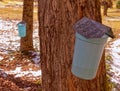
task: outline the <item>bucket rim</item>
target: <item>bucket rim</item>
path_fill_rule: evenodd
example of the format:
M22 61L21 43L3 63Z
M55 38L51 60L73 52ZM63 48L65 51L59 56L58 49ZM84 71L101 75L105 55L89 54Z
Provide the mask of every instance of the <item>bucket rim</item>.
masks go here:
M81 39L79 40L83 41L94 44L105 44L108 38L109 37L96 38L92 38L88 39L76 32L76 38Z

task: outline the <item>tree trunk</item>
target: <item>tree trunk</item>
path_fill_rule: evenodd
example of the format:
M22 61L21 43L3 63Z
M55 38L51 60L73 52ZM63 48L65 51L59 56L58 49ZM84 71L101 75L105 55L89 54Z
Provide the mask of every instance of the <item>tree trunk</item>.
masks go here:
M98 73L95 79L88 81L90 80L84 80L76 78L78 77L73 76L71 72L71 68L73 53L75 36L75 32L73 29L73 24L85 15L97 21L101 22L100 7L100 5L99 0L51 0L38 0L39 4L39 10L38 14L39 20L39 26L40 46L41 61L42 77L42 91L107 91L106 88L106 75L105 64L104 55L103 53L103 57L102 57Z
M107 16L107 11L109 7L108 6L108 2L106 1L102 1L103 9L103 15Z
M26 22L26 36L25 37L21 37L21 39L20 44L21 42L20 49L21 51L25 51L34 50L33 45L33 36L32 38L33 34L33 6L34 0L24 0L23 13L23 19L22 20Z
M103 7L103 15L106 16L107 16L108 7L109 6L105 5Z

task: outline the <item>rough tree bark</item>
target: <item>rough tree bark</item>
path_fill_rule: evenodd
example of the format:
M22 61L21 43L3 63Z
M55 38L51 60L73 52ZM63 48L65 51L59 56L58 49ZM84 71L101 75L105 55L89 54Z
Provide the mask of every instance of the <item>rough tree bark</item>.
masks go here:
M103 57L102 57L98 73L95 79L89 81L87 80L78 79L78 78L72 75L71 70L71 66L73 54L74 46L75 33L72 27L74 23L84 16L88 16L88 17L100 22L101 22L100 8L100 4L99 0L38 0L39 4L39 10L38 14L39 20L39 26L40 46L41 59L42 79L42 91L107 91L106 88L106 75L105 64L104 55L103 53Z
M23 3L24 3L23 6L23 19L22 20L26 22L26 36L25 37L21 37L20 44L20 50L23 51L27 51L25 52L32 50L34 50L33 45L33 6L34 0L24 0Z

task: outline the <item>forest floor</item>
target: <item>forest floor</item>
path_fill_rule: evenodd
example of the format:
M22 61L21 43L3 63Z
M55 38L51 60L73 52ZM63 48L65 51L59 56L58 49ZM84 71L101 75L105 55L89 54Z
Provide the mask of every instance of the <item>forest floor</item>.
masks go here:
M37 12L35 11L37 10L35 7L34 16L35 14L34 21L35 19L34 26L33 39L35 50L36 48L36 52L30 52L29 54L25 55L24 55L19 51L20 43L20 37L18 36L17 23L20 22L20 21L22 17L21 10L22 12L22 2L7 2L7 0L3 3L4 2L0 2L0 47L0 91L41 91L41 75L40 64L39 47L38 28L37 15L36 17ZM108 11L108 15L107 17L103 17L103 24L107 25L111 27L112 27L114 33L116 37L115 39L109 39L108 44L106 47L106 53L107 73L109 77L110 83L112 82L113 83L112 87L114 88L113 91L120 91L120 70L119 72L120 66L120 40L120 18L120 11L113 8ZM17 15L16 13L17 11Z
M18 36L17 23L21 21L22 13L21 15L22 7L22 2L7 2L7 0L3 3L4 2L0 2L0 40L0 91L41 91L41 74L39 49L38 29L38 23L35 18L34 26L33 39L34 44L35 52L30 51L28 54L24 55L19 51L20 43L20 37ZM36 12L34 12L35 14L36 16ZM16 13L17 11L17 15ZM14 8L15 7L17 8Z
M19 51L20 43L20 37L18 36L18 32L16 26L19 21L13 20L4 20L0 19L0 91L41 91L39 90L41 87L40 83L41 81L41 75L40 64L39 49L39 45L38 32L36 29L34 32L34 44L36 51L37 52L29 52L29 54L24 55Z
M114 32L115 38L113 39L108 39L108 41L107 45L105 49L105 55L106 61L107 75L108 77L110 82L110 86L112 89L112 91L120 91L120 9L116 9L115 6L115 4L113 8L109 8L108 12L108 16L102 16L102 18L103 24L104 24L112 28L113 34Z
M40 63L39 46L38 32L35 28L33 34L35 35L33 36L34 46L36 51L34 52L30 51L28 54L24 55L19 51L20 43L20 37L18 35L18 31L16 26L19 21L16 20L0 19L0 91L41 91L41 76ZM33 25L37 25L37 21L36 23Z

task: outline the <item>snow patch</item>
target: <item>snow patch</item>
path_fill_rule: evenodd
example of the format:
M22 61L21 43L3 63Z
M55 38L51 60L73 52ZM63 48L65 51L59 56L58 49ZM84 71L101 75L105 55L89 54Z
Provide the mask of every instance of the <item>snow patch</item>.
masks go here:
M15 70L5 71L5 73L10 74L15 74L15 77L20 77L25 76L29 77L32 76L36 77L41 76L41 71L42 70L32 71L32 69L27 70L29 71L22 71L21 67L16 67L16 69Z
M110 72L115 74L111 77L111 81L117 83L119 83L120 79L120 39L116 39L118 40L113 41L111 45L109 46L111 47L106 49L110 50L110 54L113 60L111 65L110 63L111 67Z
M0 56L0 60L4 59L2 58L4 57Z

